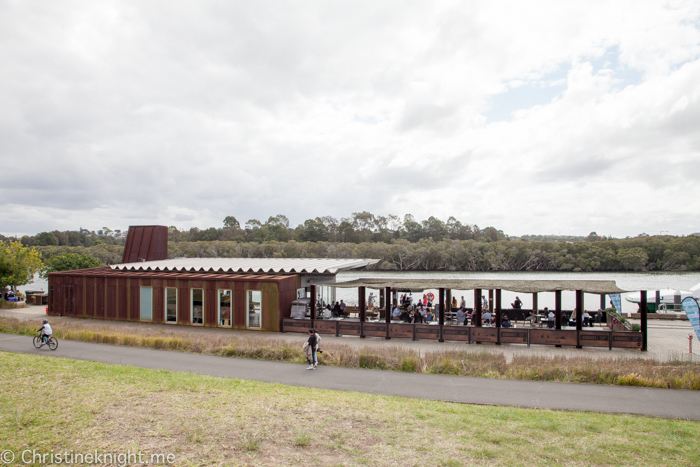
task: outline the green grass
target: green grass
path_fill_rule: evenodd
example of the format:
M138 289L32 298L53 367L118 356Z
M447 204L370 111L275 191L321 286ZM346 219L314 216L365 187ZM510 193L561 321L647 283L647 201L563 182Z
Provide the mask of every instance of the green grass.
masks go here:
M20 354L0 353L0 374L4 375L0 402L0 447L17 452L28 448L43 452L70 450L81 452L93 450L174 454L177 466L291 465L318 466L336 465L455 466L480 465L563 465L574 466L605 465L670 465L685 466L700 465L700 454L696 442L700 434L699 422L632 416L468 405L278 385Z
M421 354L416 350L403 347L355 347L333 342L322 341L323 354L319 354L319 364L332 366L494 378L650 387L700 390L700 363L691 361L660 362L655 360L642 358L595 358L588 356L565 357L529 356L515 356L509 364L504 355L498 352L440 351L428 351ZM199 353L223 356L300 363L306 362L301 348L302 336L298 342L294 342L251 334L246 336L196 333L181 328L169 330L132 327L127 329L107 323L98 326L72 322L54 326L54 334L60 339ZM0 318L0 332L33 335L41 321L21 321L10 318Z

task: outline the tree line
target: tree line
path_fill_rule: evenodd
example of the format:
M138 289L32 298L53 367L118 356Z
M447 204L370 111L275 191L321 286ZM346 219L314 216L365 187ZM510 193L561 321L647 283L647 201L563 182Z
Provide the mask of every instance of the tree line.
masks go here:
M411 214L407 214L402 218L396 215L381 216L366 212L353 213L350 217L339 219L327 216L308 219L293 228L287 216L281 214L269 217L265 222L252 218L242 225L234 216L228 216L224 219L222 228L213 227L206 229L192 228L188 230L182 230L174 226L169 227L169 238L170 242L225 241L264 243L273 241L280 242L294 241L298 242L361 243L371 242L378 243L387 243L393 240L405 240L414 243L424 239L440 240L479 240L488 242L502 240L509 238L502 231L492 227L481 229L476 225L464 224L451 215L446 222L432 216L425 220L417 221Z
M700 271L700 236L679 237L669 236L640 236L636 238L573 242L501 240L487 242L476 240L440 240L422 239L414 243L402 239L385 242L336 243L323 241L313 242L300 242L293 240L285 242L191 241L169 242L169 258L186 257L200 258L213 257L278 258L365 258L380 259L379 263L369 268L379 270L420 271L571 271L575 272L612 271ZM102 246L88 248L72 247L36 247L44 259L56 254L85 252L101 260L103 264L118 263L121 259L123 246Z

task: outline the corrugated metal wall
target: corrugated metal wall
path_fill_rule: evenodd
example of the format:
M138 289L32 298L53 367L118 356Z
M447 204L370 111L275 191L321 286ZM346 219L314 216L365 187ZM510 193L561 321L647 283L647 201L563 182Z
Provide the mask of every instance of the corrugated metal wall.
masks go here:
M128 232L122 259L122 263L132 263L142 261L154 261L167 259L168 249L168 228L165 226L130 226Z
M177 323L181 325L191 325L191 289L204 289L203 326L208 327L218 327L218 289L232 290L232 329L246 329L246 300L248 291L257 290L262 291L262 331L280 331L282 319L289 316L291 303L296 297L296 290L299 280L296 276L237 275L218 275L214 274L200 275L189 273L172 273L116 272L109 268L96 268L88 272L76 272L50 273L49 278L49 314L124 321L140 321L141 287L153 287L153 323L165 323L166 315L165 287L178 289L178 314Z

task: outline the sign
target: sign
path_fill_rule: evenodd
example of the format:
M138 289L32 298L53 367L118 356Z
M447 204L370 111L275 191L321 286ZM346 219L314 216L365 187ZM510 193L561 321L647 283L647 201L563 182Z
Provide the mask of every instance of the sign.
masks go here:
M698 302L692 297L687 297L682 301L681 305L687 316L699 340L700 340L700 311L698 306Z
M610 294L610 298L613 305L617 312L617 313L621 315L622 311L621 298L621 294L617 293L619 294Z

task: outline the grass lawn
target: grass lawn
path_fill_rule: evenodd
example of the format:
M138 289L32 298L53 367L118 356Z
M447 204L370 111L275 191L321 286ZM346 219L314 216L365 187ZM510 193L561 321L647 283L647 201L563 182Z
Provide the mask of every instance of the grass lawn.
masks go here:
M0 373L3 377L0 399L0 448L20 452L28 448L43 452L71 450L80 454L91 450L174 454L176 466L251 465L383 465L412 466L511 465L700 465L700 451L695 443L700 433L700 423L645 417L467 405L270 384L3 352L0 356Z

